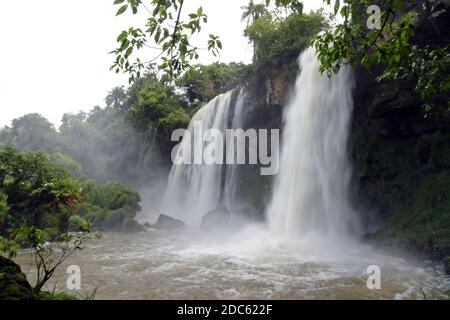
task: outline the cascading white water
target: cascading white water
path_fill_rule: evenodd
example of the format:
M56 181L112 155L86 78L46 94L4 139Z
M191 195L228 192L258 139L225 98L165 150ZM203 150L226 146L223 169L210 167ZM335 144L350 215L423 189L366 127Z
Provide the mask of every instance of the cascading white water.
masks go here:
M352 94L353 80L350 69L346 67L330 79L318 71L320 65L313 48L308 48L300 57L300 72L296 81L295 90L284 115L285 126L283 136L280 170L275 182L273 196L267 211L271 231L278 236L291 239L313 234L322 237L341 237L358 228L350 203L348 194L351 170L347 156L347 144L351 114L353 106Z
M197 225L206 213L224 204L228 209L234 200L237 176L235 166L228 166L224 164L194 164L184 164L178 165L174 164L170 172L168 187L163 202L161 211L174 217L181 218L189 224ZM188 128L191 137L191 141L183 139L176 156L179 163L184 155L192 153L192 159L202 159L204 154L194 154L203 152L204 143L202 135L209 129L216 129L225 134L225 130L231 128L238 128L241 124L244 100L244 93L241 89L233 109L232 101L233 91L228 92L218 96L204 106L194 115ZM216 138L211 144L220 143ZM226 148L225 152L231 152ZM224 170L227 166L230 170Z
M239 164L231 164L227 166L224 189L224 205L231 210L234 211L238 202L237 197L238 199L238 170ZM243 90L241 90L237 99L231 123L231 128L236 129L242 129L243 125L243 116L244 108L245 94ZM228 147L227 149L227 154L232 152ZM233 158L235 158L236 150L234 150Z

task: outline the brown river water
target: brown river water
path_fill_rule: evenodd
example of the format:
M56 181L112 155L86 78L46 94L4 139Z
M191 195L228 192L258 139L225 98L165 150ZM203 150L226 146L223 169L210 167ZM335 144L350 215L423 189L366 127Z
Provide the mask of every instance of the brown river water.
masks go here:
M101 240L91 240L85 249L78 252L61 267L47 287L48 291L54 288L83 297L96 288L95 299L418 299L445 298L442 292L449 288L450 280L433 267L432 263L414 261L398 256L390 255L370 246L360 244L346 245L344 249L331 246L326 248L310 240L293 244L273 239L262 226L248 226L239 231L208 234L195 230L188 230L177 233L169 233L153 230L137 234L106 233ZM71 291L66 288L66 281L69 276L66 272L68 265L78 265L81 270L81 291ZM368 278L367 269L369 265L378 265L381 271L381 290L368 290L366 283ZM34 279L33 259L29 252L21 252L16 259L32 283Z

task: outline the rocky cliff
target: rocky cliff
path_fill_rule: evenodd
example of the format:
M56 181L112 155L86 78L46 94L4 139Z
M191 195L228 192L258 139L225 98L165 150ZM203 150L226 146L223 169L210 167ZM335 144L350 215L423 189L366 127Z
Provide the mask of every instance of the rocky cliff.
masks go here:
M377 238L384 240L388 239L428 253L432 252L438 257L444 257L450 254L450 170L450 122L448 116L441 114L435 115L424 109L424 102L415 94L414 81L409 80L380 83L374 80L382 70L382 66L377 66L368 71L357 67L355 71L356 86L355 95L355 107L351 138L353 148L354 174L354 196L355 202L364 219L368 232L375 232ZM413 42L419 46L450 43L450 5L442 3L437 8L432 21L427 19L419 22ZM448 107L449 93L433 99L437 110L444 110Z

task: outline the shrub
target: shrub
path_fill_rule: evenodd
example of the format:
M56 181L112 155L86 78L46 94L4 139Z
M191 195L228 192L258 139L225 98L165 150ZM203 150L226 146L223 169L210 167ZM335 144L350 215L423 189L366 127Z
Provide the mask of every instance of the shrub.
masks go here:
M261 18L257 19L245 30L245 34L254 45L256 62L265 63L269 63L273 65L279 65L295 61L300 53L302 51L309 46L312 39L317 34L326 26L325 20L321 13L313 13L309 14L293 13L284 20L279 19L270 14L263 15Z
M59 153L54 153L47 156L50 162L60 167L62 167L68 170L73 176L77 178L81 178L83 175L83 170L80 164L68 156L64 154L57 152Z
M139 193L117 182L109 182L100 187L101 206L110 210L125 209L134 217L141 208L139 204L141 200Z
M119 231L122 229L124 221L128 218L133 220L139 210L141 210L140 204L140 195L135 191L117 182L109 182L103 185L99 185L92 180L85 180L81 182L83 198L87 201L77 206L75 213L80 217L92 224L92 227L103 230Z
M41 153L21 153L11 148L0 150L0 175L2 184L3 194L7 196L7 204L12 203L16 205L10 206L6 224L1 231L5 232L5 228L10 228L25 224L35 225L43 228L52 227L56 227L62 232L66 231L68 217L75 206L82 201L78 182L71 177L67 170L53 164ZM5 201L5 197L3 196L2 202L4 207Z
M3 193L4 192L0 190L0 235L2 232L2 230L5 230L7 218L8 217L9 209L7 199L7 195Z
M69 219L69 230L74 231L84 231L89 230L89 222L77 215L72 215Z
M248 66L241 63L232 63L228 64L222 63L215 63L208 65L198 65L192 70L183 75L180 79L177 80L177 84L184 92L190 104L195 107L211 100L216 96L231 90L243 82L244 82Z

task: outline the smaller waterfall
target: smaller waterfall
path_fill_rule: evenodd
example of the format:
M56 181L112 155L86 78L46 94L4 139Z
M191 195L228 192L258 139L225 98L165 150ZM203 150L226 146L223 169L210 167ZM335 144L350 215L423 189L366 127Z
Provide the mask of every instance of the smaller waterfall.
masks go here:
M272 233L285 238L297 238L311 233L333 238L347 235L357 224L349 200L348 194L351 170L347 156L347 144L351 114L353 106L352 94L353 80L349 68L345 67L331 79L319 73L319 64L314 48L309 48L300 56L300 65L301 71L296 81L295 92L284 115L285 125L279 174L276 179L273 196L267 212Z
M180 218L192 225L198 225L206 213L217 208L221 205L226 206L230 211L235 200L237 184L237 169L235 165L197 163L193 161L193 164L174 164L171 170L167 190L165 194L161 211L175 217ZM216 129L224 133L227 128L240 128L244 102L244 93L242 89L238 95L237 100L233 98L234 90L218 96L204 106L194 115L188 128L191 138L190 142L183 139L176 156L176 161L181 163L183 155L190 154L192 159L203 159L203 153L199 154L203 148L203 137L199 136L209 129ZM227 148L223 157L227 157L226 152L230 152ZM217 139L210 143L220 143Z

